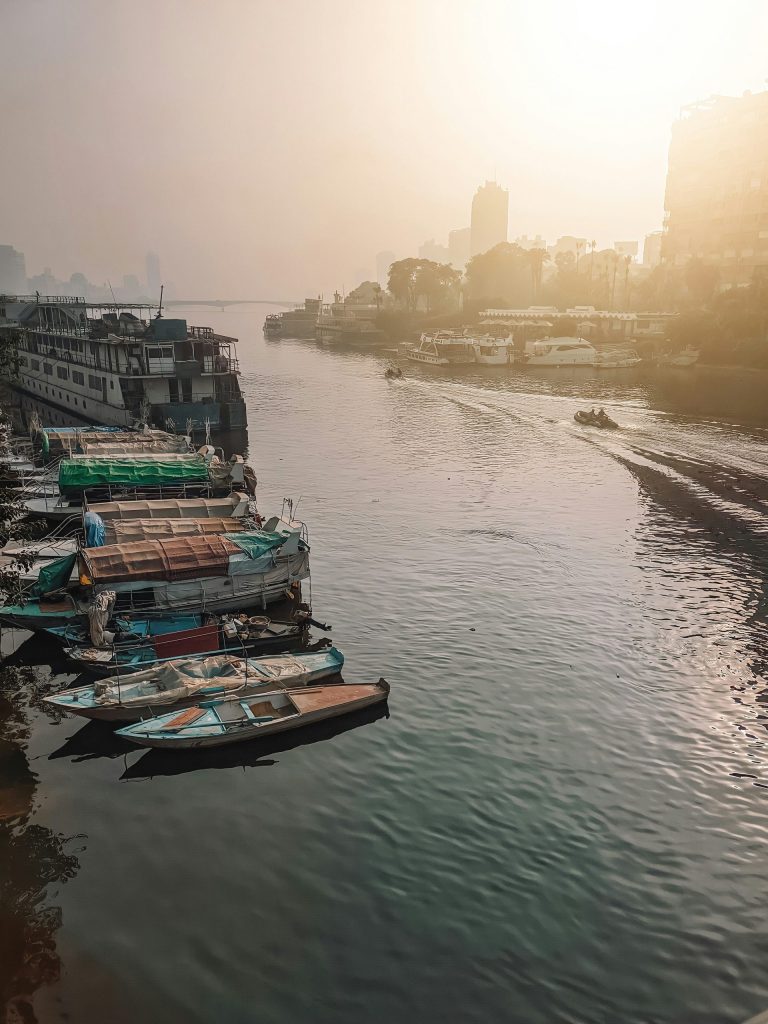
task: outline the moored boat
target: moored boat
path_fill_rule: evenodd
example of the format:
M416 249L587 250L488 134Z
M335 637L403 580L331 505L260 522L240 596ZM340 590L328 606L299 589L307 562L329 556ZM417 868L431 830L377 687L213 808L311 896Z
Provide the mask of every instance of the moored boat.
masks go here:
M127 676L115 675L87 686L72 688L44 698L50 706L83 717L108 721L137 721L148 716L178 711L191 707L208 698L235 696L239 700L267 690L307 686L318 680L340 674L344 661L342 653L332 647L322 652L296 655L290 654L259 658L249 658L228 654L173 660L141 670Z
M245 621L232 617L207 623L176 631L170 631L129 644L122 643L99 647L80 645L65 648L65 653L76 668L92 675L101 676L136 672L192 653L209 655L227 653L255 656L307 646L309 642L309 624L308 620L279 622L264 616L243 616ZM330 640L318 641L317 646L329 646Z
M475 362L475 354L470 340L459 332L445 330L429 333L423 333L417 346L408 351L407 358L411 361L430 365L469 364Z
M556 368L568 366L594 366L597 358L597 351L586 339L575 337L555 337L527 342L525 347L524 362L527 366L552 367Z
M263 693L249 699L234 697L210 700L181 712L162 715L121 728L116 734L141 746L176 749L193 749L241 742L301 727L326 719L346 714L388 700L390 685L383 678L374 684L350 684L342 683Z

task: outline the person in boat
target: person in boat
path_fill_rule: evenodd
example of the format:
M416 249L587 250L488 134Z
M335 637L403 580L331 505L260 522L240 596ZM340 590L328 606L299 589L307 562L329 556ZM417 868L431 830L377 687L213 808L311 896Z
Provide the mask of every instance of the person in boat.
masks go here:
M598 412L596 417L600 422L604 422L608 418L603 407L601 407Z

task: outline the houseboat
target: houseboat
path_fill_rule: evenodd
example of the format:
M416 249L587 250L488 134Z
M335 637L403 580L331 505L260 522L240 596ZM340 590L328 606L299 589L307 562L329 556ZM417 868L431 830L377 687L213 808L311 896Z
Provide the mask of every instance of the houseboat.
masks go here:
M265 321L264 330L266 335L302 339L315 338L317 321L321 312L322 302L320 298L305 298L304 304L278 314L269 314Z
M444 330L431 333L423 333L417 346L408 352L408 359L415 362L431 365L468 364L476 361L472 340L458 332Z
M474 361L479 364L488 365L509 365L515 362L515 352L514 341L511 335L505 338L488 335L467 337L474 354Z
M340 295L336 293L334 302L322 305L317 319L315 336L318 341L333 345L342 344L353 344L374 345L386 341L385 333L377 326L379 307L373 304L352 302L348 300L342 301Z
M151 306L134 304L110 305L88 303L79 297L0 296L0 340L9 341L16 351L16 371L9 380L13 387L46 405L62 410L76 422L128 426L140 421L184 431L189 421L195 434L203 434L206 429L238 430L247 427L245 405L240 391L236 339L215 334L211 328L190 326L185 319L165 318Z

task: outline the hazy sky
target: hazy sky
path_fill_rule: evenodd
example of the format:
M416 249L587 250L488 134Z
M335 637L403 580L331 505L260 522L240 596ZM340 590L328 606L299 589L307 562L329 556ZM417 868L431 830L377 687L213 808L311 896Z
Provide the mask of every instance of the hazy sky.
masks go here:
M482 179L495 177L510 189L510 234L583 235L605 243L642 236L660 226L670 126L684 104L717 93L765 89L768 0L534 0L0 0L1 153L0 241L24 250L30 275L49 265L59 277L80 270L97 283L133 272L143 278L146 250L159 252L164 277L184 296L291 298L356 284L355 271L372 267L378 249L414 256L421 241L468 224L471 196Z

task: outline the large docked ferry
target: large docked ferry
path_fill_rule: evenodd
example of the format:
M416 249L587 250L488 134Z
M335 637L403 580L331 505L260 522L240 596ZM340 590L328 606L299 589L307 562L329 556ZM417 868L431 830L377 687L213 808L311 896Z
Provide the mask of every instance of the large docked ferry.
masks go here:
M140 421L185 431L190 422L193 432L246 429L245 404L240 390L235 338L215 334L211 328L190 326L185 319L163 317L153 306L134 304L93 304L74 297L0 295L0 342L9 342L16 353L16 371L9 383L17 389L39 401L64 411L76 421L124 426Z

